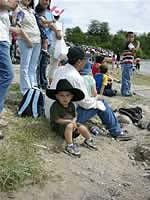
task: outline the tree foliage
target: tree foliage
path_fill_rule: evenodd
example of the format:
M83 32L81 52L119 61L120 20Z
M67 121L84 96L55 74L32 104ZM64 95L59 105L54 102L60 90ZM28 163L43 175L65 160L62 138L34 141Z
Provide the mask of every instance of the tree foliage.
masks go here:
M101 22L97 20L93 20L89 23L88 28L88 29L86 33L82 32L81 28L78 26L77 26L73 28L67 28L65 34L66 40L69 42L71 42L76 45L85 45L97 47L101 47L107 49L109 49L115 52L115 53L120 52L123 50L126 39L126 35L127 31L121 30L119 31L115 34L114 35L110 34L109 24L106 22ZM150 58L150 33L144 33L142 34L137 36L137 40L139 40L141 45L141 47L139 51L137 52L138 56L142 57L143 58Z

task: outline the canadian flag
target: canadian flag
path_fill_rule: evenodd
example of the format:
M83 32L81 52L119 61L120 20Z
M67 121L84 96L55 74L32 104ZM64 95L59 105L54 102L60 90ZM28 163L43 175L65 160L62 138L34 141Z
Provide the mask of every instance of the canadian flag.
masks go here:
M64 11L64 9L61 9L55 6L50 9L50 10L54 16L60 16Z

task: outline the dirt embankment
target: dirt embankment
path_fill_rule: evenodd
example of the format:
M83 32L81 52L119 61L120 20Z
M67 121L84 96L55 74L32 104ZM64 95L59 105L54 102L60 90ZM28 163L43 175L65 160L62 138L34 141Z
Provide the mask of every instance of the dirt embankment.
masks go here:
M131 123L129 124L123 124L123 128L127 130L129 135L134 136L133 140L126 142L125 141L119 142L111 139L111 138L104 135L99 135L94 138L99 150L97 151L91 151L82 147L79 147L82 154L81 158L73 158L63 153L61 148L64 144L56 136L49 144L45 141L44 145L48 147L50 151L39 147L39 153L45 162L50 175L46 184L42 186L40 185L30 185L10 194L4 193L0 193L0 200L7 200L11 198L17 200L136 200L150 200L150 132L146 129L140 129ZM150 109L149 94L143 85L143 87L145 94L141 91L144 96L137 96L126 98L119 96L112 98L106 98L114 110L119 107L138 106L142 107L143 111L143 116L145 120L150 120ZM99 122L94 117L93 121L99 125ZM78 143L82 142L83 138L78 138ZM138 91L141 87L134 86ZM119 88L119 84L115 86ZM13 100L15 101L15 96Z

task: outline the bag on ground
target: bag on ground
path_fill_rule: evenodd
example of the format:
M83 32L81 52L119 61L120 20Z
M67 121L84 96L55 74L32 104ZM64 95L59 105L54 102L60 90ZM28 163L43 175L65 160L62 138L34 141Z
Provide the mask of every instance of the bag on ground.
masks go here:
M137 106L138 107L126 108L119 108L119 113L126 115L131 119L133 123L137 123L141 120L143 116L142 115L142 108Z
M38 116L39 118L39 116L44 114L44 97L42 93L39 88L32 88L28 90L23 97L23 98L20 104L17 114L22 117L31 116L36 119Z

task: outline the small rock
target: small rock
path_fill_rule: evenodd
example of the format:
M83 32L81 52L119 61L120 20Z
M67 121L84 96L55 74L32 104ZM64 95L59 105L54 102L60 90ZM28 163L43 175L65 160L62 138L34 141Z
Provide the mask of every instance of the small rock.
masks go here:
M122 115L118 115L118 117L117 117L120 123L129 124L133 123L132 122L131 120L128 116Z

